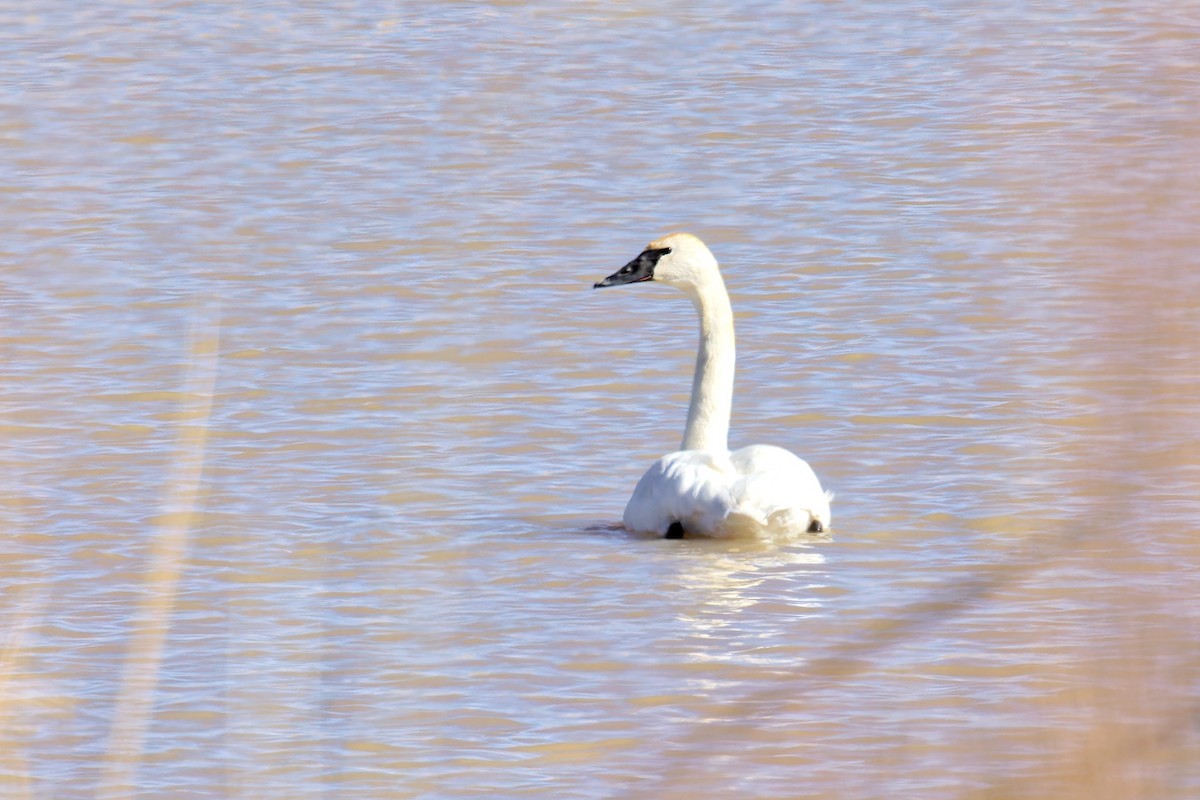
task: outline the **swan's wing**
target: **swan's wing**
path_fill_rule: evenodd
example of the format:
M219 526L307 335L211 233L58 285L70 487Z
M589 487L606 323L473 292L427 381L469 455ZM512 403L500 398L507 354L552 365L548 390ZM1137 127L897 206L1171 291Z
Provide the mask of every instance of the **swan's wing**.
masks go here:
M729 513L756 520L767 534L782 535L806 532L813 520L819 521L824 528L831 525L830 494L823 490L812 468L803 460L783 448L765 445L755 445L732 452L730 459L739 477L730 488L732 507Z
M690 450L672 453L657 460L640 479L625 510L623 521L626 528L634 532L665 534L672 522L680 522L687 531L713 536L731 508L730 487L738 478L728 458L704 451Z

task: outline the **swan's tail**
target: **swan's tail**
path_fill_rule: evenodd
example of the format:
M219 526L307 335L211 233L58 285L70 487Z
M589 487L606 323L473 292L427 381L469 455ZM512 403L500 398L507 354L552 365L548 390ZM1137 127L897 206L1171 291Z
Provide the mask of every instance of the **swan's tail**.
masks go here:
M782 508L765 515L756 509L741 509L732 511L726 515L720 528L719 538L753 538L768 539L789 537L808 530L814 521L820 521L824 529L828 528L827 514L823 515L799 508Z
M759 538L768 528L770 521L755 513L747 513L739 511L732 511L725 517L720 528L720 538Z

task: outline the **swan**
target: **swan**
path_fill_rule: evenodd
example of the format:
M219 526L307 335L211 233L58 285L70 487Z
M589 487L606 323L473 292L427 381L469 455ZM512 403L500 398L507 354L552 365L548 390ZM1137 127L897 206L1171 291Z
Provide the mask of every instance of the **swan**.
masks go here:
M717 261L703 241L688 233L674 233L654 241L624 267L593 285L597 288L653 281L679 288L690 298L700 318L700 338L687 421L680 450L657 459L640 479L624 511L623 524L629 531L675 538L692 535L720 538L779 538L826 530L831 523L830 494L824 491L810 465L782 447L754 445L730 452L727 444L734 381L735 343L732 309Z

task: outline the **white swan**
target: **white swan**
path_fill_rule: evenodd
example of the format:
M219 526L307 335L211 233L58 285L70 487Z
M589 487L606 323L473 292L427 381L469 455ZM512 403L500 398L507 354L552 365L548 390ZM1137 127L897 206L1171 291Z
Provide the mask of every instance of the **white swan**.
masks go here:
M772 538L825 530L831 523L830 494L824 492L810 465L790 452L776 446L756 445L730 452L727 443L734 380L735 344L732 309L715 257L699 239L687 233L674 233L651 243L641 254L612 275L594 284L596 288L655 280L676 287L690 297L700 316L700 339L688 418L680 451L663 456L650 467L638 483L623 515L624 526L631 531L679 538L686 534L720 538L753 537Z

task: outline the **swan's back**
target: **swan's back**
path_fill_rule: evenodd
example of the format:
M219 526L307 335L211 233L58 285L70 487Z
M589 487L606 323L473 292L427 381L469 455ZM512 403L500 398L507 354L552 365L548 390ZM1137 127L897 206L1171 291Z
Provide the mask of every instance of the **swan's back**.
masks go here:
M756 445L725 454L694 450L678 451L657 460L639 482L624 512L624 526L638 532L665 535L673 523L679 523L687 534L726 538L768 538L792 536L809 531L815 521L822 530L831 523L829 499L808 463L786 450L774 446Z

